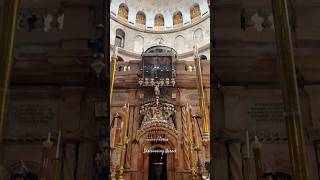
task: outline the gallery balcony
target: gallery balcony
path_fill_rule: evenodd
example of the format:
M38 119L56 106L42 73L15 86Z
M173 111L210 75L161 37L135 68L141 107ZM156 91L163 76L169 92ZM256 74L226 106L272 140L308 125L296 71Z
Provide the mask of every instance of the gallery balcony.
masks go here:
M139 85L138 81L141 74L140 63L142 61L136 60L132 60L127 62L118 62L115 75L115 88L137 88ZM175 86L183 88L187 88L194 87L197 80L196 77L196 71L194 65L194 61L175 61L174 64L176 84ZM210 87L210 61L208 60L201 61L202 73L203 82L205 87Z

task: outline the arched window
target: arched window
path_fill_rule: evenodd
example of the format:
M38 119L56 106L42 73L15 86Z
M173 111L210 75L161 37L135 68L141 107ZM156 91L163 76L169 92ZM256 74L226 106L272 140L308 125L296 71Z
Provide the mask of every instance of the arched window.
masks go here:
M127 5L123 3L121 4L120 5L118 11L118 16L127 20L128 20L128 14L129 10Z
M191 20L192 20L197 17L201 16L201 13L199 4L195 3L190 10Z
M154 25L155 27L159 27L164 26L164 18L162 14L158 14L155 16Z
M136 16L136 24L138 24L145 25L146 23L146 17L144 12L140 11L139 11Z
M116 32L115 42L115 46L117 46L123 48L124 48L125 36L125 32L123 30L119 29L117 29Z
M173 18L173 23L174 27L176 25L184 23L183 22L183 17L181 12L179 11L178 11L174 13Z

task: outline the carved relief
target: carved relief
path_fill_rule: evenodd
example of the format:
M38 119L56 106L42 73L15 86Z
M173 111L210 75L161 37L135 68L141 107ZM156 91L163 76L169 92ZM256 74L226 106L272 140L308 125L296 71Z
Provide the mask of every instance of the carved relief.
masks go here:
M254 28L259 32L260 32L264 29L263 25L264 21L264 19L260 14L256 13L251 17L251 21L253 22L254 26Z
M17 29L21 30L25 30L31 32L35 30L42 30L46 32L47 32L52 29L63 29L64 21L64 13L59 10L54 9L56 10L45 10L47 11L39 10L32 10L23 12L23 11L19 13L18 18L17 25Z
M191 15L191 19L193 19L199 16L201 16L201 13L199 4L195 4L191 9L190 13Z
M155 19L154 26L164 26L164 19L163 15L159 14L155 16Z
M128 5L122 4L119 6L118 15L118 16L124 18L124 19L128 19L128 14L129 10L127 6Z
M272 12L268 10L264 10L260 9L249 12L245 9L243 9L240 16L241 22L241 29L245 31L248 28L254 28L257 32L261 32L267 29L274 29L274 25L273 16Z
M155 41L157 45L162 45L164 42L163 38L157 38Z
M173 17L173 25L176 25L184 23L183 22L183 20L182 13L179 11L175 13Z
M168 103L164 103L157 101L155 102L147 103L140 107L140 114L142 118L141 125L141 129L147 128L152 126L163 127L174 130L176 127L175 118L175 110L174 105Z
M140 11L139 11L136 16L136 23L139 24L145 25L146 23L146 17L144 13Z

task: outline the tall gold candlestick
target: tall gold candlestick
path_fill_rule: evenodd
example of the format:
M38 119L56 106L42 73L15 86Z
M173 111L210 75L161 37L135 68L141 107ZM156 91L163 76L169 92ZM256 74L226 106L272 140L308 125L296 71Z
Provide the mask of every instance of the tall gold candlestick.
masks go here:
M114 85L114 83L115 75L117 63L117 55L118 47L116 46L114 46L114 49L113 54L111 58L110 74L110 106L112 102L113 89Z
M299 98L295 66L292 43L291 34L289 23L288 11L287 6L286 0L272 0L272 6L274 17L274 23L278 56L279 67L281 76L282 95L284 104L285 116L288 138L288 143L293 175L293 180L308 180L309 177L308 172L308 166L306 160L306 154L304 136L303 128L301 118Z
M51 140L51 133L48 133L48 135L47 140L43 142L43 146L42 157L40 173L40 180L47 180L48 175L47 172L48 174L49 157L49 152L53 144Z
M189 126L189 139L190 145L189 149L190 148L189 152L190 156L190 163L191 173L192 179L196 179L196 172L194 156L194 144L195 146L194 135L192 119L193 120L192 114L192 110L190 105L188 104L187 103L186 109L188 114Z
M51 179L54 180L60 180L60 159L58 158L56 158L52 160L52 169L53 173L52 171L53 174Z
M209 133L208 123L206 113L205 97L203 88L203 84L201 68L200 58L199 56L197 47L196 46L194 47L195 53L195 59L194 57L195 62L196 72L198 88L199 99L199 103L201 114L203 130L203 140L208 141L209 141L210 136Z
M247 176L248 180L254 180L254 162L252 158L247 158L245 159L246 163L246 168Z
M254 180L254 164L253 160L250 155L251 148L250 147L249 131L246 131L246 146L247 156L245 160L246 164L246 168L247 176L248 180Z
M120 169L118 179L120 180L124 180L124 173L125 155L126 151L127 137L128 121L129 117L129 104L126 104L123 108L123 109L125 112L124 122L124 126L122 131L121 144L121 150L120 165Z
M0 149L2 149L3 128L5 117L7 98L10 81L11 72L13 59L13 53L15 41L15 35L16 29L17 17L19 6L19 0L3 0L2 24L0 25L2 32L0 36Z
M110 157L111 171L111 180L115 180L116 178L116 168L114 164L113 159L115 151L115 141L117 133L116 134L118 122L119 116L119 114L117 113L114 118L113 126L111 130L110 136L111 136L110 142L111 148L110 155L111 159Z
M262 146L260 142L259 141L257 136L255 136L255 140L252 147L253 149L255 165L256 173L257 180L262 180L263 170L262 168L261 153Z
M199 136L197 123L197 119L198 118L194 117L192 122L193 136L195 147L196 154L197 158L197 177L198 179L202 179L203 170L202 168L202 164L200 158L200 146L198 138Z

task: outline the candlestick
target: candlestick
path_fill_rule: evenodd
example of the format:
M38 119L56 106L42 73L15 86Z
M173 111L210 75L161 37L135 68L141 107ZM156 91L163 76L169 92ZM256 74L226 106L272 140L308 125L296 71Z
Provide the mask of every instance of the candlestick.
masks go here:
M246 131L246 139L247 153L247 157L249 160L250 156L250 146L249 137L249 133L250 132Z
M194 45L194 57L195 59L198 58L198 50L197 45Z
M51 134L49 131L47 139L44 141L43 142L43 146L42 157L40 173L40 179L47 179L47 175L49 160L49 151L52 146L53 142L52 144L51 138Z
M252 148L253 146L253 151L254 155L255 165L257 180L262 180L262 168L263 170L262 166L261 153L262 144L259 141L258 137L257 136L253 137L255 138L254 142Z
M56 158L59 158L60 145L61 137L61 131L59 131L58 139L57 144L56 154Z
M51 133L49 131L47 138L47 142L50 142L51 140Z
M120 169L118 179L121 180L125 180L124 176L124 172L125 156L127 140L128 120L129 122L129 104L125 104L124 108L123 106L123 111L125 112L124 123L123 128L121 134L121 146L120 163Z
M199 103L201 115L202 120L203 132L203 140L204 142L208 142L210 141L209 124L206 115L206 107L207 109L205 102L205 96L203 83L201 65L197 47L195 45L194 51L195 49L195 57L194 61L196 69L197 84L199 97Z
M253 159L249 158L247 158L246 161L246 168L247 166L246 170L247 174L247 178L248 180L252 180L256 179L254 177L254 163Z
M254 143L260 145L259 139L256 135L254 138L255 139Z

